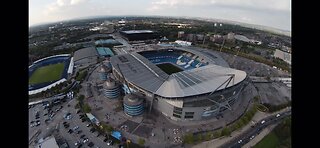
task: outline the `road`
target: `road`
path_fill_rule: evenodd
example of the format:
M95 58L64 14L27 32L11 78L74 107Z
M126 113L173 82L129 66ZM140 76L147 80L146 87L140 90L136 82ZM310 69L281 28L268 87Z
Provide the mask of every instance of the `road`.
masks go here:
M249 138L253 138L257 135L265 128L269 126L280 122L286 117L290 116L291 114L291 110L280 113L279 112L280 116L278 117L274 116L270 116L263 119L259 122L258 121L254 127L249 129L246 131L245 131L240 135L228 142L220 146L220 148L239 148L247 143L252 139ZM263 124L262 121L265 121Z

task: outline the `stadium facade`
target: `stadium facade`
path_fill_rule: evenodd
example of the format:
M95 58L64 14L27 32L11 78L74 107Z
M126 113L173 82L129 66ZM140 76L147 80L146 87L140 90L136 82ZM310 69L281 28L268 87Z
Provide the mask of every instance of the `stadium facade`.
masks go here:
M154 50L135 53L124 54L111 57L110 61L112 66L112 71L115 78L123 84L125 84L136 91L141 93L146 99L148 106L147 110L155 109L172 120L180 121L201 120L215 117L227 109L231 109L233 104L237 99L243 87L243 82L248 75L243 71L230 68L227 64L220 56L204 54L197 50L190 48L164 47L160 47ZM164 63L170 63L182 69L183 70L169 75L156 65Z

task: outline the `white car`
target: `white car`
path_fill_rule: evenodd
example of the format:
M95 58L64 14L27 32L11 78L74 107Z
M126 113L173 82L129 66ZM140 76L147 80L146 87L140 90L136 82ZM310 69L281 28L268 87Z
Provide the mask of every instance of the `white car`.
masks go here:
M242 140L239 140L238 143L242 143Z
M89 139L87 138L83 140L83 144L84 143L88 142Z
M277 118L280 117L280 114L277 114L276 116Z
M265 120L263 120L262 119L261 124L264 124L265 122Z
M76 126L72 129L75 131L80 127L78 126Z
M254 135L250 137L250 140L252 140L255 136Z

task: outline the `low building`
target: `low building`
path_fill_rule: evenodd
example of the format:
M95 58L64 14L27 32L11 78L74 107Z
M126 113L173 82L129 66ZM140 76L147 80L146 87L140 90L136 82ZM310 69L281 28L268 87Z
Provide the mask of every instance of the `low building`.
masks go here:
M154 31L148 30L130 30L126 31L120 31L120 33L126 40L131 41L138 41L149 40L158 39L159 37L158 33Z
M39 144L36 145L35 148L59 148L59 147L56 141L55 137L51 136L49 137L48 137L42 141L43 140L38 140L40 141Z
M275 54L274 52L274 57L275 57L279 58L283 60L289 64L291 65L291 54L283 51L281 50L276 49Z
M74 66L77 67L86 67L93 64L97 63L98 54L96 49L93 47L87 47L89 48L85 48L75 51L74 56Z
M100 126L100 121L94 116L90 113L86 113L86 115L92 123L94 123L98 126Z
M180 40L176 40L175 43L179 44L177 45L186 46L191 46L192 42L184 41Z

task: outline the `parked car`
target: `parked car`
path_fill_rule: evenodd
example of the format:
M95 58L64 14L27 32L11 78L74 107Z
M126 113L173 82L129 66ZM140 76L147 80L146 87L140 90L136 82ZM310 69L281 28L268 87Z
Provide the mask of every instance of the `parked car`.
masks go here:
M84 134L80 136L80 138L84 138L86 136Z
M107 143L107 145L110 145L108 146L113 145L113 141L112 140L108 140Z
M76 126L72 129L75 131L80 128L78 127L80 126Z
M88 143L88 145L89 147L93 147L95 145L93 144L95 143L92 142Z

